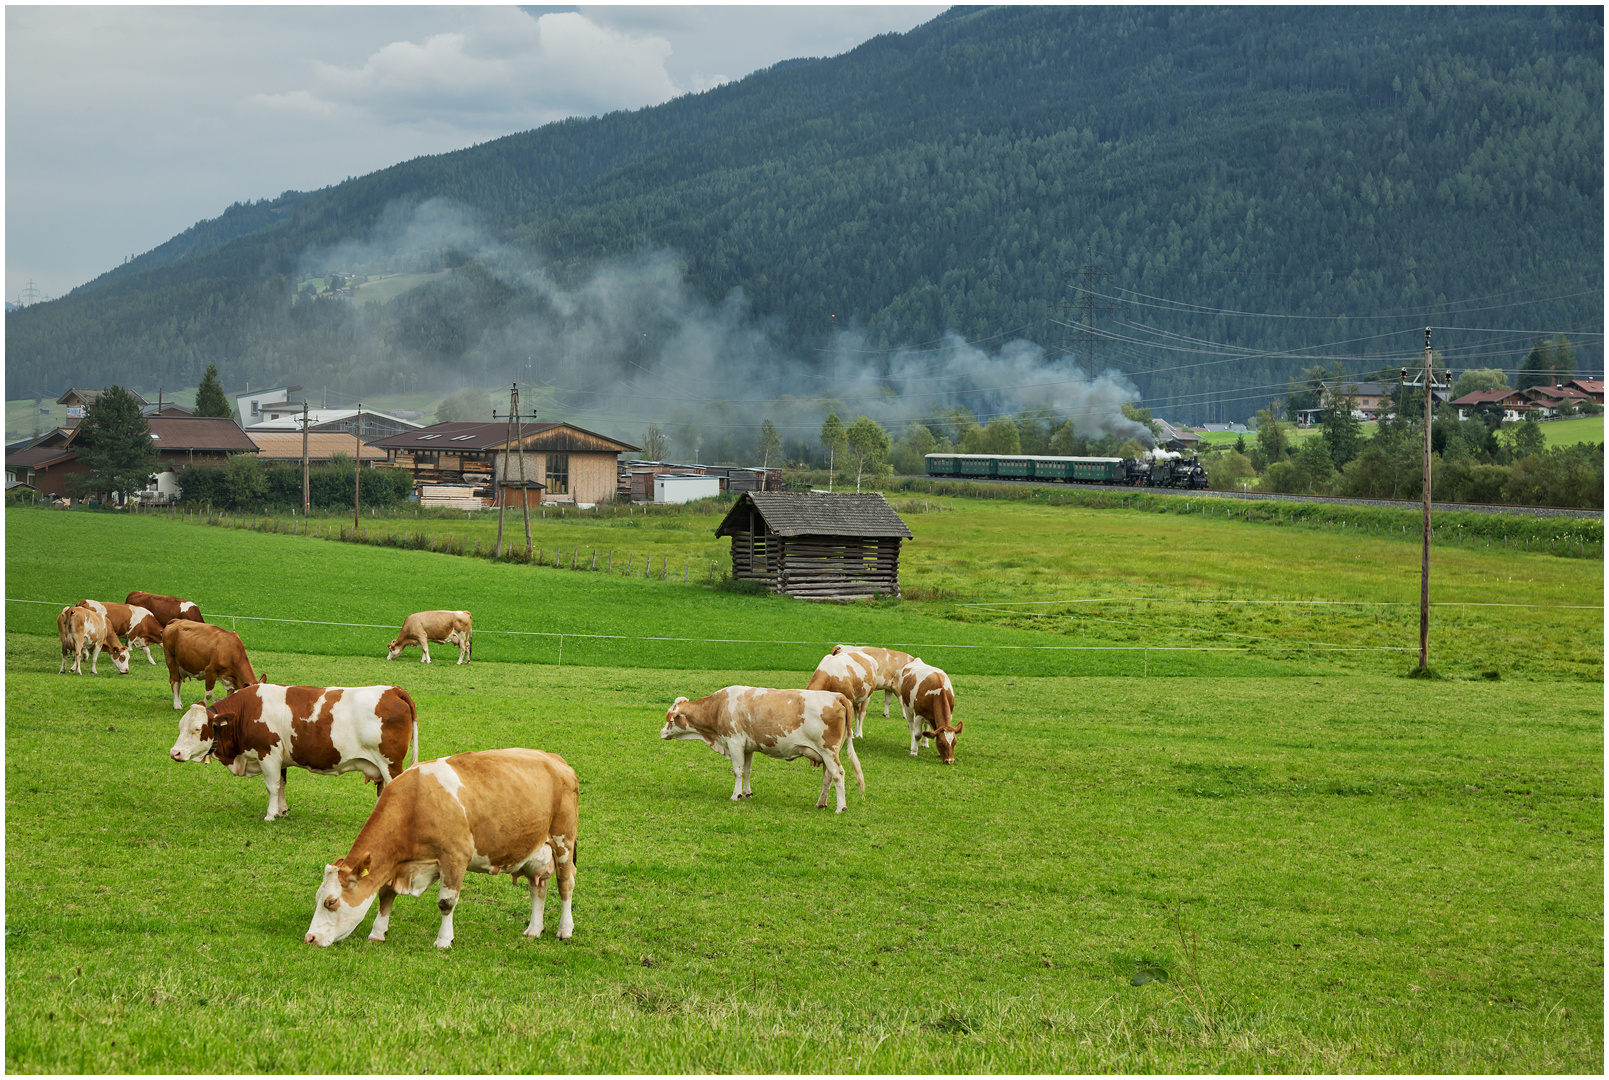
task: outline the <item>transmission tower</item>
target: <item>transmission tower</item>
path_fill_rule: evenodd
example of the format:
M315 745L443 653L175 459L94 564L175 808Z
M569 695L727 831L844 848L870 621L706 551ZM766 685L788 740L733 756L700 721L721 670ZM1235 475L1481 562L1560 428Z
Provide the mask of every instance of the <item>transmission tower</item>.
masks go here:
M1099 373L1097 345L1106 338L1098 328L1096 320L1099 313L1121 310L1121 305L1106 301L1102 288L1104 279L1113 278L1112 273L1093 263L1093 251L1091 261L1078 269L1064 272L1063 277L1073 295L1057 304L1057 309L1064 313L1062 348L1066 353L1076 353L1080 366L1094 379ZM1075 278L1082 284L1074 285Z

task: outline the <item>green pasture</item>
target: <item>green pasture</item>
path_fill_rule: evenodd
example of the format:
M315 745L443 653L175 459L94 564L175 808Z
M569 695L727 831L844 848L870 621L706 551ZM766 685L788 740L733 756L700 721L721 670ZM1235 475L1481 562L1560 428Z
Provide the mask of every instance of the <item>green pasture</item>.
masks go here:
M1567 446L1579 443L1604 443L1604 416L1600 414L1596 416L1588 416L1547 422L1540 425L1549 447L1563 445Z
M666 514L631 527L607 518L537 520L533 544L565 551L564 569L117 514L11 509L6 516L6 1067L15 1072L1205 1072L1591 1072L1603 1070L1603 813L1602 562L1532 553L1438 548L1436 600L1542 605L1435 610L1443 680L1404 680L1409 655L1317 649L1416 643L1417 619L1369 605L1417 599L1417 547L1396 538L1117 510L947 499L907 509L906 601L817 606L669 576L569 571L568 551L612 542L633 561L705 551L715 514ZM184 594L243 636L257 668L281 683L404 685L418 702L423 756L518 744L562 753L583 779L574 940L524 940L525 891L477 874L467 882L450 953L434 949L435 897L399 898L388 943L371 946L360 932L325 951L301 944L323 865L346 851L374 800L359 778L293 775L288 819L266 823L263 783L165 757L178 728L162 669L136 659L128 676L58 676L53 604L137 589ZM820 775L803 763L756 762L753 800L732 804L730 765L700 746L657 739L668 703L734 683L801 685L828 642L914 643L953 674L964 731L955 768L907 755L903 721L872 711L857 746L867 780L842 816L813 810ZM475 663L383 661L383 648L406 612L463 605L476 613ZM1203 599L1341 600L1291 613ZM1183 651L1238 635L1260 639L1234 652Z

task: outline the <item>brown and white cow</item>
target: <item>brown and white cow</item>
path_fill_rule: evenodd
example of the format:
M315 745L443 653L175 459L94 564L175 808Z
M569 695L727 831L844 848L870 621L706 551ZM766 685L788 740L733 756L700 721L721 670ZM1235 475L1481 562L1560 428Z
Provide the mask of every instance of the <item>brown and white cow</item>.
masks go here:
M827 806L829 790L836 790L836 813L846 809L844 770L838 754L843 751L853 766L861 793L865 790L862 770L853 746L852 728L854 705L844 694L827 691L770 689L733 685L694 702L679 696L667 712L665 724L660 733L662 739L699 739L730 760L734 773L733 801L751 797L750 774L754 751L787 761L802 756L824 767L823 784L817 807Z
M235 691L210 708L197 702L181 716L178 738L168 754L175 761L204 761L213 756L236 776L262 775L270 796L265 821L288 815L285 787L290 766L327 776L358 770L381 790L403 772L411 744L414 762L418 763L416 706L408 693L398 686L334 687L284 686L260 683Z
M883 716L888 717L890 694L898 694L900 670L913 659L909 654L882 648L839 645L819 664L806 688L814 690L829 690L842 693L851 698L856 708L854 735L857 739L863 736L863 723L870 699L879 688L884 691Z
M406 618L397 637L388 647L387 660L395 660L409 645L418 645L422 652L422 663L432 663L427 645L432 641L455 643L461 648L457 664L469 663L472 652L472 615L466 611L433 610L415 613Z
M173 694L173 709L181 710L180 687L184 678L202 678L205 682L204 702L210 703L215 685L221 682L231 693L261 681L254 673L239 636L233 632L208 623L177 620L165 625L161 639Z
M149 611L163 627L176 620L203 622L202 614L197 606L192 602L178 597L142 592L130 592L123 603L133 606L143 607Z
M951 725L954 709L954 693L947 673L916 658L902 669L900 677L900 700L902 711L910 726L910 756L918 756L918 738L935 742L941 760L944 764L953 765L956 740L965 723Z
M129 649L142 648L150 664L155 665L149 646L153 643L160 645L163 626L147 608L119 603L81 600L77 606L92 609L106 617L114 634L124 638Z
M377 896L380 904L368 940L384 939L396 895L421 895L439 877L438 907L443 917L434 945L449 948L454 940L453 915L467 871L495 874L506 872L517 887L521 877L527 878L533 911L524 936L541 936L548 879L556 873L562 905L557 937L563 941L573 934L572 898L575 878L578 820L578 781L575 773L559 755L526 749L503 749L457 754L415 766L387 786L346 856L326 868L305 942L325 947L352 934Z
M81 659L86 648L92 652L92 674L98 674L98 657L103 650L108 652L118 673L128 674L129 652L112 629L106 616L89 608L73 606L63 608L58 615L58 627L62 656L59 674L68 671L68 657L72 658L71 671L81 676Z

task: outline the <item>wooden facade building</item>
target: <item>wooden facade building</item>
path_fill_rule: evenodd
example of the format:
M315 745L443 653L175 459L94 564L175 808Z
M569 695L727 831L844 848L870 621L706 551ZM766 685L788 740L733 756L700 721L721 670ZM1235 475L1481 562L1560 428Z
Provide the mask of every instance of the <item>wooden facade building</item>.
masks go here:
M734 579L763 581L771 590L801 599L838 600L900 595L898 569L901 540L913 538L908 527L881 494L750 492L744 493L716 530L716 536L731 536Z
M611 502L615 499L619 454L633 452L639 448L566 423L526 423L519 426L515 439L510 440L508 423L452 422L376 440L371 445L388 453L387 466L410 470L415 480L416 490L427 484L459 484L472 486L485 505L494 505L503 481L521 481L520 450L523 445L523 479L541 485L541 501L584 505Z

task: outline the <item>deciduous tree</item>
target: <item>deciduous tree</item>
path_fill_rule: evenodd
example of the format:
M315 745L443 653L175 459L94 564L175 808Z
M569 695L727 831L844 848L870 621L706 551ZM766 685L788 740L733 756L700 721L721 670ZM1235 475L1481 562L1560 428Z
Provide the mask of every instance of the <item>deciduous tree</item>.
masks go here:
M862 479L868 471L879 472L890 447L889 437L879 424L865 416L859 416L846 432L845 436L848 452L856 467L856 492L860 491Z

